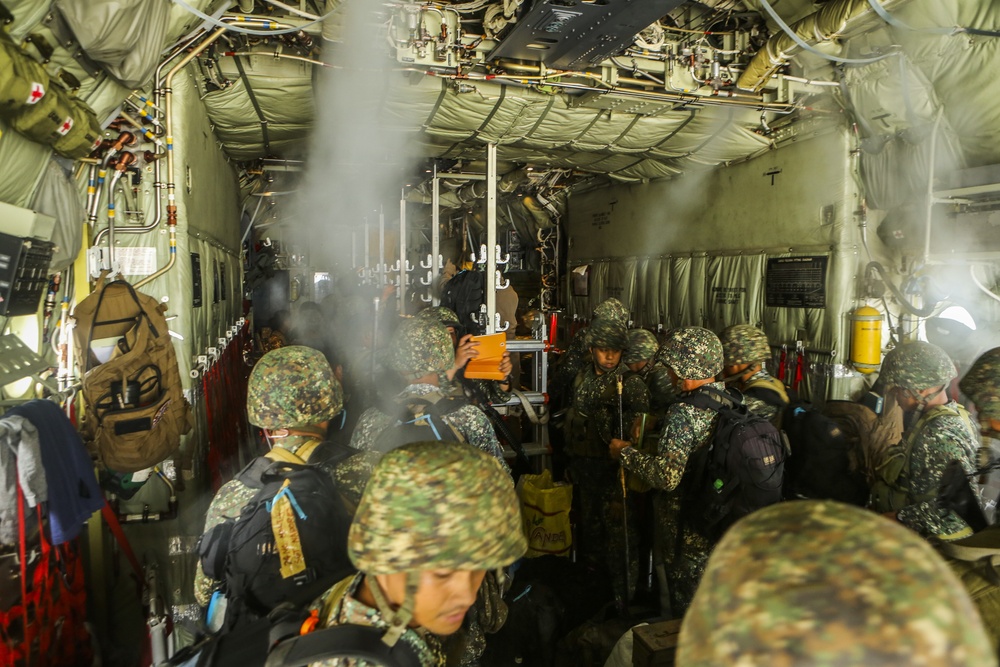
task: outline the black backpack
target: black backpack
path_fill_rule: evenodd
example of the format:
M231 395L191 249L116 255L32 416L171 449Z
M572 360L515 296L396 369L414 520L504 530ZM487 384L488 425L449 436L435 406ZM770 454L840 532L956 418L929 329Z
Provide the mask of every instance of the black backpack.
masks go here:
M441 392L437 391L418 397L408 397L384 409L388 413L394 408L401 411L394 424L380 432L373 446L374 450L383 454L410 443L438 440L466 442L466 438L448 423L444 421L443 417L467 405L466 401L460 398L444 396Z
M484 279L484 273L472 270L459 272L444 285L440 305L450 309L456 313L465 332L481 336L485 331L484 323L480 322L479 317L481 307L485 302Z
M844 418L838 419L825 414L809 403L792 403L784 410L781 423L790 447L790 454L785 464L784 477L784 491L787 498L829 499L864 507L868 503L869 489L863 473L859 468L857 451L859 435L851 421Z
M711 441L691 454L682 479L682 512L687 526L714 542L736 521L756 510L778 502L782 499L782 485L786 450L781 434L769 421L750 413L740 396L708 387L703 387L680 400L698 408L715 410L718 414L717 424Z
M224 628L230 629L265 616L284 601L295 599L307 602L354 571L347 554L347 534L352 518L345 506L329 473L317 466L258 457L235 477L245 485L259 490L243 508L237 520L225 520L203 536L199 548L203 570L207 576L224 581L227 606ZM296 526L306 568L303 572L286 578L282 576L280 559L271 525L271 506L287 480L289 486L284 492L292 502ZM344 447L344 451L326 459L317 451L309 460L328 464L347 457L354 450Z

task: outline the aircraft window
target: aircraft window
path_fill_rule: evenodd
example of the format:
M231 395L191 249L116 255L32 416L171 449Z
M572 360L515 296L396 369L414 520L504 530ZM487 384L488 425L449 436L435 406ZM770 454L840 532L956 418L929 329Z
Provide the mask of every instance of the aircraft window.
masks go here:
M16 335L30 349L34 352L39 352L39 343L40 335L38 317L35 314L11 318L7 331ZM1 387L5 397L20 397L27 393L32 387L34 380L30 376Z

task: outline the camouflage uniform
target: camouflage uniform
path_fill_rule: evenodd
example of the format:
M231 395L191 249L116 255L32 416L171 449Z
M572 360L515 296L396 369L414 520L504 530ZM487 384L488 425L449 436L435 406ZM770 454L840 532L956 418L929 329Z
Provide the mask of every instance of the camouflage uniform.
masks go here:
M780 419L782 410L789 402L787 391L781 382L770 375L764 363L772 356L766 333L755 327L743 324L728 327L719 335L723 348L724 366L753 365L760 364L761 368L746 378L741 374L733 378L725 378L726 382L731 382L745 395L745 402L750 412L770 421L780 428Z
M710 409L701 409L679 401L668 408L664 421L664 430L654 456L630 447L622 451L623 467L656 490L654 498L654 511L657 521L654 531L654 558L660 570L661 582L665 578L669 588L671 611L676 618L682 615L692 598L711 551L710 542L692 529L685 529L678 542L678 528L683 520L678 489L691 454L711 441L718 413ZM715 377L722 369L722 348L716 335L704 328L688 327L674 332L664 345L663 359L681 379L703 379ZM724 391L724 383L713 382L706 385Z
M481 395L491 405L507 403L513 394L509 391L505 391L500 388L500 382L494 380L470 379L464 377L464 372L461 368L451 379L447 378L447 371L438 373L439 385L446 395L460 397L470 397L478 400ZM463 330L457 315L451 309L441 306L437 306L424 309L415 315L415 319L428 319L439 322L447 328L452 328L455 332L454 345L459 342Z
M984 433L991 431L989 420L1000 420L1000 346L983 353L976 361L959 383L960 388L975 404L980 422Z
M852 666L995 667L997 663L977 611L948 566L932 548L911 533L870 512L836 502L808 500L782 503L761 509L734 525L718 544L680 632L677 667L713 667L727 665L743 667L839 667Z
M952 460L958 460L967 474L975 472L975 460L980 444L978 430L961 415L945 414L923 422L918 432L904 432L904 442L911 442L908 475L905 466L896 484L906 492L909 504L898 511L897 516L900 522L926 537L944 540L956 539L969 533L971 529L955 512L939 506L936 497L943 471ZM896 347L883 360L881 375L887 389L896 388L916 397L917 392L934 387L947 386L956 374L954 365L945 352L938 347L925 342L913 342ZM915 413L921 414L931 397L922 398ZM956 408L958 404L950 400L945 407Z
M326 360L319 351L301 346L288 346L269 352L254 367L248 382L247 410L250 422L268 430L308 427L331 419L341 411L343 397L342 390ZM368 477L377 459L369 453L355 455L333 466L324 466L321 461L312 461L329 472L342 495L341 499L350 510L356 507ZM204 533L226 520L238 518L244 506L253 499L258 490L248 487L236 479L221 486L207 510ZM199 605L206 606L221 582L205 576L199 560L196 567L194 586L195 598ZM320 440L318 436L293 435L274 439L274 446L296 453L305 443Z
M572 412L568 420L567 452L570 456L569 472L576 489L574 495L579 504L580 558L600 571L608 568L616 600L622 606L631 598L638 576L638 536L634 520L636 516L635 497L630 495L624 501L619 477L619 465L608 455L611 438L627 438L636 417L649 411L649 394L640 377L629 372L623 362L614 370L598 374L592 362L577 378L574 384ZM625 350L628 344L627 329L618 321L596 319L590 327L591 346ZM632 585L627 589L624 565L625 539L630 544L629 581ZM618 378L623 378L620 415L617 385ZM630 525L624 526L624 502L629 502L627 514Z
M588 327L578 330L570 344L553 370L552 381L552 392L554 400L559 404L564 400L568 402L572 400L572 386L577 377L590 363L590 350L591 344L588 338ZM593 319L612 320L620 321L627 327L629 313L628 309L618 300L610 297L596 306L593 312Z
M654 360L659 347L659 343L651 332L643 329L631 329L629 333L629 349L623 356L623 362L627 365L647 360L647 364L636 373L642 378L650 394L650 412L654 415L661 415L677 397L677 393L671 381L666 367Z
M405 445L387 454L375 469L348 535L349 554L360 574L333 587L312 605L324 627L346 623L358 623L386 629L385 643L406 642L415 650L423 667L441 667L446 663L441 639L419 628L408 628L421 570L471 571L498 570L524 555L527 545L522 530L519 504L510 479L491 457L465 444L435 441ZM379 588L374 575L408 573L404 600L398 608L391 607ZM341 658L312 663L314 667L367 667L366 663ZM376 601L375 609L361 602L354 594L365 577Z

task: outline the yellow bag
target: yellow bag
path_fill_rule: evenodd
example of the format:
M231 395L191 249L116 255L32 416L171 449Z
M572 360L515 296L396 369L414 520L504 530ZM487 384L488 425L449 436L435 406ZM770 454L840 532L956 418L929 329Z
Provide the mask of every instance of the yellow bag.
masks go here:
M572 484L553 482L550 470L546 470L537 475L532 474L522 475L516 488L522 505L522 521L524 532L528 539L527 557L536 557L546 555L568 556L572 542L570 515L572 503Z

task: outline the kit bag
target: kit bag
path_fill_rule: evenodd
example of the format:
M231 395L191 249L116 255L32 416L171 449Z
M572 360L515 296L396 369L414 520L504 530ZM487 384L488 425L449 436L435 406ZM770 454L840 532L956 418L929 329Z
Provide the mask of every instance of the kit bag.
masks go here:
M469 404L461 398L444 396L439 390L420 396L413 396L401 399L386 407L386 411L397 410L399 415L393 424L379 434L373 446L374 450L383 454L407 444L437 440L459 442L468 442L464 435L445 421L444 417Z
M107 468L124 473L139 471L163 461L178 449L181 436L191 429L191 410L184 396L176 357L164 315L165 306L152 297L135 291L131 284L123 280L108 282L102 276L93 292L76 306L73 316L75 320L74 337L76 361L83 376L82 388L85 410L81 424L81 432L90 449Z
M697 408L713 410L719 414L712 441L693 452L688 461L681 484L683 513L689 526L715 543L733 523L756 510L781 501L786 450L782 437L772 423L749 412L741 397L709 387L702 387L681 400Z

